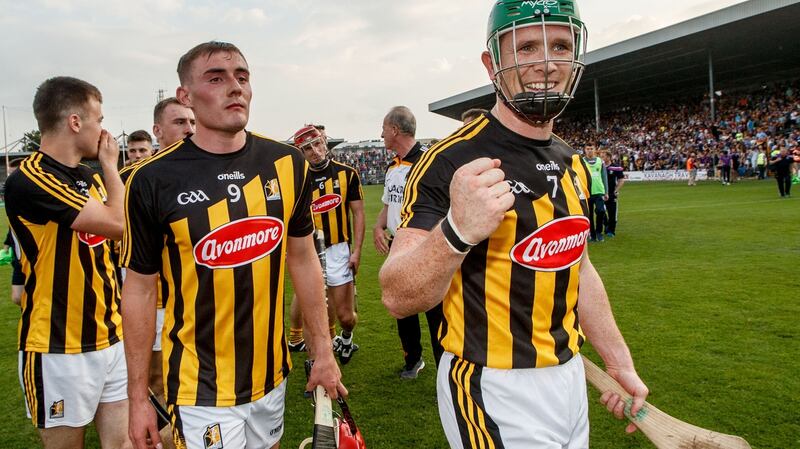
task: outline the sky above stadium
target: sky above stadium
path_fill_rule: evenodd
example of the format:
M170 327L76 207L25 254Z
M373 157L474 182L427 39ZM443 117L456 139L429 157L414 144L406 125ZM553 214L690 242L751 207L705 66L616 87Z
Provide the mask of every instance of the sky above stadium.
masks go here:
M31 105L36 86L50 76L67 75L83 78L99 87L104 96L105 127L116 135L142 128L151 130L153 109L159 88L173 96L178 83L175 71L178 58L192 46L211 39L232 42L243 51L250 65L254 93L249 129L283 140L306 122L325 123L331 136L354 140L379 138L382 118L391 106L405 104L417 114L418 137L442 137L453 131L459 123L428 112L427 104L489 83L479 57L485 46L485 30L490 0L403 0L280 1L98 0L0 0L0 52L1 62L0 104L5 105L9 144L36 127ZM673 0L669 2L644 2L640 0L584 0L580 5L582 17L588 25L590 51L742 2L744 0Z

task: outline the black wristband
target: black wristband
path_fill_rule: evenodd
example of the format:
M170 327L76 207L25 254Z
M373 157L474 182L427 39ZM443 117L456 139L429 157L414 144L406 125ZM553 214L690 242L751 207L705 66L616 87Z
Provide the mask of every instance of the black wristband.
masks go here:
M466 254L474 245L466 242L462 239L450 220L451 215L449 213L441 223L441 228L446 241L451 248L457 253L462 254Z

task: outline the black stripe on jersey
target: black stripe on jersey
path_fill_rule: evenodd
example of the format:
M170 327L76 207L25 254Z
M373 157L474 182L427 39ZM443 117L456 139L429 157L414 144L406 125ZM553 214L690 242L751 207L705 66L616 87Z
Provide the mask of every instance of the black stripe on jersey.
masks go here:
M568 268L555 273L555 282L553 294L553 306L551 312L551 325L550 334L554 340L554 352L559 361L559 364L564 364L572 358L573 354L569 347L569 335L562 325L567 312L566 307L566 299L572 270ZM566 193L562 189L558 189L556 197L551 199L554 209L559 211L559 207L568 210ZM571 167L567 167L563 176L567 176L574 177Z
M214 320L216 316L216 307L215 302L210 300L203 301L195 300L194 317L212 317L205 322L200 322L195 318L195 342L201 343L194 345L197 355L199 365L196 401L196 406L216 406L218 388L217 381L216 356L216 324ZM207 232L212 229L210 219L206 216L205 218L197 216L194 227L189 229L192 243L200 241ZM214 271L208 267L196 266L197 286L214 286ZM180 278L173 276L176 281Z
M111 280L106 271L101 269L97 272L104 282L103 294L106 310L103 318L105 326L108 331L108 336L109 344L113 345L119 341L119 337L117 333L117 326L112 319L114 310L120 311L121 307L119 287L121 278L117 278L111 289ZM94 252L97 266L104 267L103 256L103 252ZM112 242L107 243L112 246ZM116 266L115 268L115 276L116 274Z
M521 311L515 315L521 318L511 319L510 328L513 337L512 362L512 368L529 368L535 366L537 358L537 351L532 343L533 335L533 314L536 286L536 275L531 270L517 263L512 263L511 267L510 288L511 286L510 296L513 300L513 304L509 303L509 307ZM517 218L517 223L535 223L535 229L543 224L538 224L533 206L516 208ZM520 242L528 236L531 230L517 224L514 242ZM543 192L539 197L548 194Z
M84 272L84 290L82 299L83 303L81 323L81 346L83 351L92 351L96 350L97 326L97 322L95 318L95 314L97 302L97 297L91 285L91 281L94 276L92 260L89 245L77 244L77 260L73 260L72 263L80 262Z
M171 274L176 283L176 287L173 292L174 310L173 312L174 324L171 329L164 329L168 334L169 339L173 344L173 348L169 353L168 364L167 362L168 371L164 374L168 395L165 402L168 404L173 404L177 403L180 386L180 374L182 357L184 350L184 346L178 337L184 326L185 303L180 286L181 279L183 279L181 257L175 241L175 235L170 232L166 234L165 248L167 248ZM168 284L164 281L164 285Z
M31 269L30 274L26 277L24 286L25 296L28 299L23 299L26 303L21 316L19 336L19 350L22 350L27 341L30 330L31 321L31 317L34 311L35 304L32 300L33 296L38 280L36 276L35 270ZM8 217L9 225L13 230L20 247L24 252L31 266L35 265L39 256L39 248L30 230L19 221L19 217L15 216Z
M278 324L276 318L277 303L280 299L278 293L283 284L283 280L280 276L280 270L271 269L269 282L270 298L277 299L269 302L269 315L271 319L269 320L267 336L267 365L265 375L265 394L274 389L277 380L275 377L275 346L273 343L276 338L276 327ZM268 215L280 217L284 216L283 201L275 201L275 204L267 203ZM272 253L279 254L283 251L282 247L287 243L284 238ZM301 185L303 191L310 186L308 177ZM286 361L287 353L284 353L282 365L285 366L289 362ZM296 193L294 204L297 204L297 200L303 192ZM288 370L283 373L284 377L288 374ZM275 176L279 176L276 171ZM283 334L281 338L286 338Z
M254 308L253 275L252 264L247 264L233 269L234 285L233 296L234 306L233 311L234 317L233 337L236 350L234 384L235 399L236 405L250 403L252 398L253 382L252 374L254 357L252 353L245 355L239 353L248 348L252 351L253 346L254 332L253 312ZM246 195L242 195L243 200L235 202L227 201L229 217L248 216L248 209L246 203ZM259 184L263 184L259 179Z
M464 311L464 341L463 358L485 366L487 362L488 330L488 324L486 310L486 298L485 281L486 259L488 247L488 240L486 240L472 248L461 265Z
M62 353L66 351L62 345L66 343L67 314L69 297L70 264L79 262L71 259L73 231L60 225L57 229L54 261L71 261L71 263L55 263L53 267L53 299L51 309L50 331L48 352L55 353ZM55 347L53 342L63 342L61 347Z

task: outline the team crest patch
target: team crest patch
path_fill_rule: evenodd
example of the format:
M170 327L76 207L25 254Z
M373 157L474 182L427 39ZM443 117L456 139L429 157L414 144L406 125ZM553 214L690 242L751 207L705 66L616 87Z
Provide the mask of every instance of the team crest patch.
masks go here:
M581 182L579 178L575 177L572 179L577 193L580 200L585 200L587 199Z
M327 194L322 196L316 200L312 202L311 207L312 213L316 214L320 214L334 209L340 205L342 200L340 195L336 194Z
M205 449L224 449L221 433L220 423L215 424L207 427L204 433L204 445Z
M50 414L50 419L57 419L64 418L64 401L63 399L53 403L50 407L49 416Z
M590 232L590 224L588 218L584 216L571 216L550 221L526 237L515 245L510 252L510 258L516 263L531 270L548 272L559 271L570 267L580 261Z
M280 200L281 196L279 183L277 178L273 178L268 181L264 184L264 189L266 198L268 201L273 200Z

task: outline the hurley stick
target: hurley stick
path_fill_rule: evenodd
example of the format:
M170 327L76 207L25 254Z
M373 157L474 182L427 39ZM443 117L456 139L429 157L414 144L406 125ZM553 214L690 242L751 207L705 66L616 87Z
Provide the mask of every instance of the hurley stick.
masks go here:
M632 404L632 397L609 375L585 357L583 357L586 379L602 393L610 391L620 396L627 404L625 414L654 444L659 449L751 449L750 445L742 438L737 436L724 434L701 428L677 419L669 415L646 402L642 408L635 417L630 415L630 408Z

